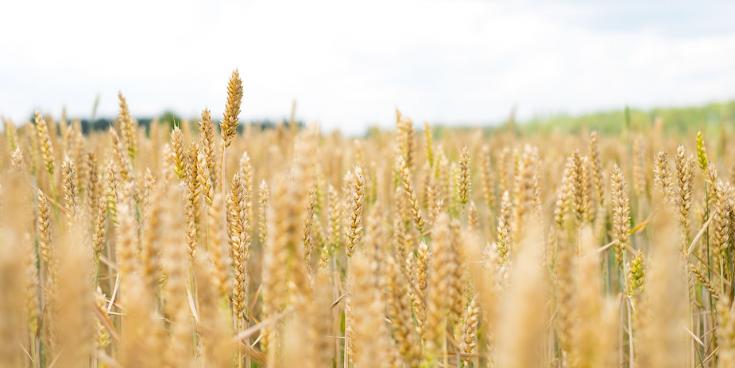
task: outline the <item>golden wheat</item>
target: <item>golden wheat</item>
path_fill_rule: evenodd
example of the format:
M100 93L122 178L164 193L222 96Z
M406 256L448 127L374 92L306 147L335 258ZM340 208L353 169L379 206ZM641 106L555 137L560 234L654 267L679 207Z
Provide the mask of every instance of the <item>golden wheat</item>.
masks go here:
M598 132L576 134L470 129L435 129L425 122L422 135L409 117L396 111L396 130L375 130L362 138L320 133L317 127L299 128L294 119L269 130L244 122L244 135L238 131L243 92L242 82L236 70L228 82L224 116L218 125L207 108L193 123L183 119L171 127L154 121L148 130L139 126L123 94L118 95L119 111L114 129L84 134L78 120L35 113L30 124L19 125L4 119L5 134L0 140L0 362L3 367L484 367L729 367L735 364L734 276L735 194L729 175L717 175L735 166L729 145L735 138L731 127L714 131L701 124L698 134L668 133L641 121L620 135Z

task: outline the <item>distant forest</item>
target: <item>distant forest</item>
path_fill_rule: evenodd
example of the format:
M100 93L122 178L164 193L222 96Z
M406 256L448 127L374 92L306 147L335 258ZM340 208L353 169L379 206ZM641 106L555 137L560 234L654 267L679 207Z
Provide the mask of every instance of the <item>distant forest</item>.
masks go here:
M137 117L135 118L139 126L145 127L148 132L151 124L156 123L170 126L172 127L185 121L196 122L196 119L185 119L171 112L166 112L158 117ZM69 120L79 120L81 124L82 132L87 135L92 131L103 131L108 129L115 124L116 118L104 117L100 117L93 120L88 118L74 118ZM279 121L264 119L266 120L248 121L248 123L263 130L275 128ZM303 127L304 123L298 120L294 123L299 127ZM244 125L240 124L237 131L242 132ZM219 126L218 121L215 121L215 126ZM29 120L32 121L32 116Z
M510 129L522 134L537 133L575 133L592 129L604 134L617 134L624 130L638 130L653 127L657 121L661 122L664 130L673 133L686 133L693 129L697 130L710 128L735 130L735 100L682 107L661 107L646 109L624 107L620 109L578 114L555 114L541 115L528 119L516 120L513 112L504 122L488 122L484 127L489 134L494 131ZM164 125L173 126L184 121L196 122L196 119L185 119L173 112L167 111L157 117L136 117L138 124L148 129L152 123L157 122ZM83 133L106 130L115 123L116 118L102 117L93 119L86 118L80 119ZM287 119L277 120L264 119L246 122L264 130L275 128L280 121L285 123ZM452 128L457 129L468 128L458 124L445 124L434 122L435 133L441 134L444 129ZM383 130L375 126L369 126L365 132L368 137ZM300 128L306 126L303 121L297 119L294 123ZM245 127L241 123L237 129L241 132ZM31 116L27 121L33 121ZM215 121L217 127L219 122Z

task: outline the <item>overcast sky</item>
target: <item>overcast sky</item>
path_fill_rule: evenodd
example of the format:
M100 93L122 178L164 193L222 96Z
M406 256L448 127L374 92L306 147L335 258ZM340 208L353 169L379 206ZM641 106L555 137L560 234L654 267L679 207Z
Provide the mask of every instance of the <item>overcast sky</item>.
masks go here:
M292 99L298 100L298 117L320 122L322 126L356 133L371 123L391 125L395 106L417 121L480 124L503 119L515 104L521 117L557 112L583 112L631 105L641 107L688 104L735 98L735 1L666 1L552 2L463 1L353 1L295 0L291 1L121 0L11 0L0 2L0 114L22 121L36 108L56 114L65 106L71 115L88 116L96 94L101 95L100 115L116 114L116 91L124 91L134 115L153 115L170 108L184 115L195 115L205 106L220 116L224 106L227 79L233 69L238 68L246 86L242 118L282 118L288 115Z

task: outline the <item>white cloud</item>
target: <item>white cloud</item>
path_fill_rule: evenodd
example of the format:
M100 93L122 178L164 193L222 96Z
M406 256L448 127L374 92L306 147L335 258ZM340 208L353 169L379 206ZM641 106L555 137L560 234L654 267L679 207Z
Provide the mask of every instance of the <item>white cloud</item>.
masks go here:
M522 115L558 111L577 112L632 104L641 106L694 103L735 97L735 28L723 20L719 26L702 27L702 18L718 15L718 7L699 5L689 34L686 19L671 16L652 19L650 6L641 14L632 2L624 2L614 11L569 3L552 7L535 2L505 3L478 1L274 1L134 0L125 2L78 0L63 1L13 1L0 5L0 51L0 113L21 121L34 108L57 112L65 105L72 114L88 114L96 93L102 94L101 114L116 113L115 93L124 91L135 114L150 115L169 108L191 116L207 106L220 115L224 102L226 81L231 70L238 67L245 82L244 118L286 117L292 98L298 99L299 116L350 132L361 131L368 122L390 125L396 105L417 120L476 123L501 120L515 103ZM654 2L663 10L668 2Z

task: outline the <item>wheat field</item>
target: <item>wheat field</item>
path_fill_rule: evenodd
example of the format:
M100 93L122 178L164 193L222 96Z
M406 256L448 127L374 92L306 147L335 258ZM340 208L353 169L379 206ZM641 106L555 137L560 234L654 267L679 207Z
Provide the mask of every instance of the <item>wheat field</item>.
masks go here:
M723 129L715 140L702 134L668 134L661 119L642 129L624 129L621 135L602 135L590 129L577 134L519 134L511 130L433 129L396 112L395 129L353 138L287 122L267 131L239 121L241 106L248 107L239 75L234 71L226 88L225 114L217 120L205 109L198 120L139 127L123 95L119 94L119 115L110 130L83 135L80 122L36 113L32 122L16 125L6 119L0 145L0 366L5 367L688 367L735 367L735 319L733 315L735 218L733 161L727 147L735 136Z

